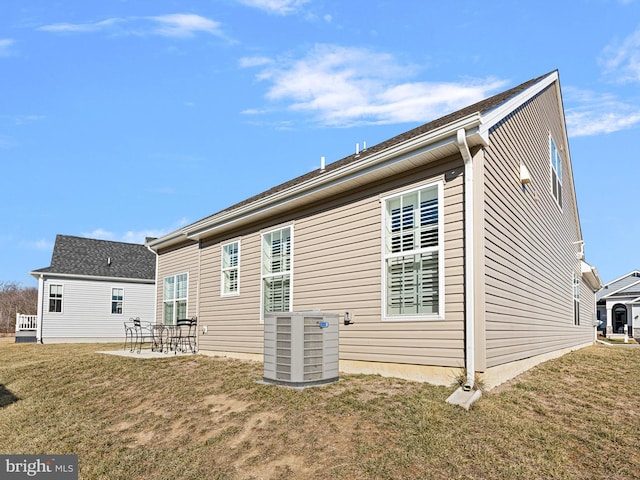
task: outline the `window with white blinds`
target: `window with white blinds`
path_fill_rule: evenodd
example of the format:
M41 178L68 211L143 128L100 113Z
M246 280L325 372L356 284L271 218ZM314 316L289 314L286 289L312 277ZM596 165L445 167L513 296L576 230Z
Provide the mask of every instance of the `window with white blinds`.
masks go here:
M240 247L237 241L226 244L222 246L222 256L221 265L222 275L221 284L222 288L221 295L239 295L239 277L240 255Z
M263 312L291 311L291 285L292 263L292 226L262 234L262 270Z
M166 325L175 325L177 319L182 319L187 318L187 297L188 273L184 273L164 278L163 287L163 323Z
M442 274L441 261L442 257L441 222L441 182L430 186L385 199L384 204L384 238L385 316L404 318L410 316L439 316L442 312Z
M551 186L552 194L559 207L562 208L562 161L559 152L553 139L550 134L549 138L550 140L550 153L551 175Z

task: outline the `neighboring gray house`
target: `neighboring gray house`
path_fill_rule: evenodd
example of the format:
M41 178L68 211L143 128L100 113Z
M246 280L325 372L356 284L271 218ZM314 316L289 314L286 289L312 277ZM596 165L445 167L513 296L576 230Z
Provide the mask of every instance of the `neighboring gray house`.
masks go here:
M198 316L200 353L263 360L264 313L281 311L304 312L315 310L337 313L354 323L339 328L339 367L342 372L376 373L450 385L455 374L465 367L468 388L474 384L474 373L480 373L491 387L546 359L594 343L595 293L601 285L596 269L586 264L558 73L554 71L303 175L146 244L158 254L157 322L171 324L176 318Z
M601 323L599 328L607 337L624 335L626 326L629 337L635 336L640 338L640 271L635 270L606 284L596 293L597 309L597 318Z
M57 234L50 266L30 272L38 281L38 304L37 327L32 333L34 340L45 343L68 342L109 342L122 340L124 336L123 322L131 317L138 317L146 321L152 321L155 314L155 278L156 256L143 245L92 239Z

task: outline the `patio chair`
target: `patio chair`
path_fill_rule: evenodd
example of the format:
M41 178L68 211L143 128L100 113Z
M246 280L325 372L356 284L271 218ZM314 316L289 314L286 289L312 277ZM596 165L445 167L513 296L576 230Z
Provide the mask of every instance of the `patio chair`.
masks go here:
M166 325L160 324L153 324L149 326L152 336L152 346L151 351L157 351L167 353L172 346L173 328L174 327Z
M127 350L127 344L129 344L129 349L132 353L134 349L134 344L135 332L134 325L133 321L126 321L122 323L124 323L125 335L124 349Z
M133 351L137 346L137 353L141 353L142 344L144 343L151 342L153 338L152 332L150 326L150 322L142 322L139 317L134 318L130 318L130 321L133 322L135 335L135 343Z
M190 351L195 354L197 350L196 342L197 324L197 316L190 319L178 319L174 330L173 347L176 354L179 351L184 353Z

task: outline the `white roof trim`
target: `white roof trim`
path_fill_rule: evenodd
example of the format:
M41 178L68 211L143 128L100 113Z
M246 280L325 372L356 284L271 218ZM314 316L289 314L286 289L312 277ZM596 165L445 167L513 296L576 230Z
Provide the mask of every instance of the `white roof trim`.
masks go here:
M155 279L126 278L122 277L95 276L74 274L69 274L50 272L43 272L33 271L29 274L36 278L43 278L47 277L52 278L61 278L76 279L100 281L121 282L151 284L155 284Z
M479 130L479 134L488 142L488 133L491 128L509 114L555 82L559 80L558 72L554 71L541 80L537 83L531 86L502 104L489 111L489 112L482 116L482 124Z
M635 273L636 273L640 274L640 271L638 270L632 270L632 271L613 280L605 284L604 286L607 286L619 281L629 276L631 276Z
M605 299L617 293L618 293L622 292L630 287L638 285L640 282L640 280L637 281L632 283L625 286L600 297L600 300ZM620 277L623 278L625 277Z
M371 172L384 166L402 161L423 151L427 151L451 143L457 143L457 130L465 129L469 145L488 145L488 130L518 107L558 80L557 71L552 73L484 115L477 112L373 154L365 156L362 160L351 162L338 169L317 176L305 182L293 185L286 189L231 210L220 212L148 243L148 247L154 250L175 245L187 239L197 240L217 229L268 210L291 202L311 194Z
M475 113L449 124L398 144L370 156L365 156L362 160L349 163L343 167L320 175L309 180L242 206L238 208L211 216L148 243L149 247L153 249L170 246L178 243L186 238L197 240L203 235L243 218L249 217L269 209L292 201L383 167L393 163L400 162L421 152L430 150L451 143L455 143L457 138L457 131L462 128L470 131L471 137L476 133L481 121L480 115ZM476 135L476 141L470 141L471 144L484 143L480 137Z
M594 292L602 288L602 283L596 267L590 265L582 259L581 262L581 272L583 277L589 284L589 285Z

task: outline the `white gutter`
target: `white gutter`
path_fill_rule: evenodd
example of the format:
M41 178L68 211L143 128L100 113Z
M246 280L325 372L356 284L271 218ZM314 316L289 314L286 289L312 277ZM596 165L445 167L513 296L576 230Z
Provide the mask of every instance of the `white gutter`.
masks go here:
M104 281L123 282L136 283L147 284L154 283L156 279L147 279L131 278L121 277L99 276L92 276L76 274L68 274L52 272L30 272L30 276L38 275L40 276L45 275L49 277L59 278L82 279L86 279Z
M457 144L464 161L464 212L465 284L465 346L467 379L463 389L469 391L474 387L475 371L475 323L474 319L475 299L474 292L475 288L474 281L474 249L473 194L473 167L472 158L466 138L466 130L462 128L457 131Z
M471 132L476 133L481 121L480 113L474 113L456 121L403 142L369 156L365 156L362 160L350 163L339 169L331 171L326 171L321 175L302 183L260 199L232 210L222 212L206 218L148 243L148 246L155 250L177 244L187 239L197 240L217 229L238 221L243 218L249 218L257 214L287 203L315 192L387 166L391 163L399 163L416 154L423 149L428 150L442 146L454 141L455 132L464 127ZM478 143L484 143L478 134Z

